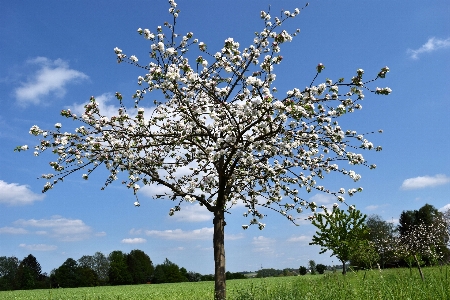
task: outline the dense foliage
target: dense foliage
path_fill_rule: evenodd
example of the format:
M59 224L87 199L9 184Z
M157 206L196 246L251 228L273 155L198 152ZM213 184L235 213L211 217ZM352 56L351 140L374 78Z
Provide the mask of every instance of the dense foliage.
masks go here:
M194 272L190 272L167 259L161 264L154 266L149 256L142 251L136 249L127 254L121 251L113 251L107 256L97 251L93 256L85 255L77 260L69 258L60 266L51 271L50 275L41 272L41 268L36 258L30 254L21 261L14 257L0 256L0 290L36 289L47 288L61 288L88 287L106 285L119 285L153 283L163 283L207 281L214 281L214 275L203 275ZM241 279L246 277L240 273L233 273L227 272L228 279Z
M365 225L366 216L352 206L349 207L347 212L338 208L337 203L333 207L332 211L330 211L325 208L325 212L323 214L315 213L312 220L312 224L318 228L312 239L311 245L319 245L321 248L320 254L329 251L340 260L343 266L343 274L346 274L346 262L349 261L354 254L361 245L360 241L363 240L367 232L367 228Z

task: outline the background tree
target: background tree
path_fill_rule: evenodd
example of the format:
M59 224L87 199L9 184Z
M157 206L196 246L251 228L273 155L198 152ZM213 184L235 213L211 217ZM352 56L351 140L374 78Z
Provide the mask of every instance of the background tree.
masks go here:
M380 258L378 252L377 252L373 242L370 241L364 236L357 240L352 244L350 260L350 265L359 269L372 269L373 265L377 263Z
M314 260L309 260L308 265L312 275L315 275L316 273L316 264Z
M108 259L104 254L100 252L96 252L93 256L93 266L91 267L96 273L98 277L99 283L99 284L104 285L109 281L108 273L109 271L110 264Z
M61 266L56 269L52 271L51 276L52 285L57 287L70 288L74 288L80 286L80 275L78 264L74 259L68 258Z
M187 278L189 282L197 282L202 280L202 275L200 273L189 271L187 275Z
M33 289L38 285L41 274L41 267L36 258L31 254L30 254L22 260L19 265L18 268L15 281L18 289Z
M303 266L300 266L299 269L299 274L302 275L306 275L307 273L307 268Z
M327 268L327 266L322 264L317 264L316 267L317 272L320 274L324 274L324 273Z
M122 102L119 114L110 118L101 113L94 97L85 108L85 113L79 117L66 110L61 111L63 116L82 122L73 134L60 132L61 124L56 123L56 130L42 130L36 125L30 129L31 134L42 137L35 154L51 149L59 158L51 164L56 173L42 175L49 180L44 186L44 193L68 175L86 169L82 176L85 180L99 165L104 165L110 173L105 186L116 180L121 171L128 173L123 183L136 193L140 184L148 185L155 184L165 186L167 198L177 202L170 211L171 215L180 210L182 201L197 202L214 215L214 230L213 239L215 266L215 299L226 299L224 233L225 213L240 201L248 208L249 224L263 229L261 206L278 212L291 221L295 221L295 214L305 207L315 210L316 204L301 198L298 189L303 188L308 192L314 189L336 196L339 201L345 201L341 196L316 182L331 171L337 171L356 181L361 177L354 171L345 169L335 162L347 161L354 165L364 165L372 168L360 154L351 151L355 148L382 150L353 130L344 130L338 125L337 118L363 108L359 103L367 91L387 95L392 91L388 88L370 88L368 84L385 77L390 68L383 67L375 78L367 81L363 79L364 70L358 69L350 80L339 79L336 83L328 79L321 83L315 81L325 67L320 63L312 81L305 89L293 88L286 93L276 94L274 67L284 59L279 53L283 44L291 41L298 32L290 33L280 28L284 22L299 15L300 9L282 12L282 16L271 19L269 12L260 12L264 23L249 47L241 49L239 43L230 38L225 40L223 48L212 54L207 50L207 45L193 38L193 33L178 34L175 24L180 12L175 2L170 0L172 23L167 22L154 33L147 29L138 28L138 33L151 42L150 62L139 63L136 56L126 56L119 47L114 49L119 62L126 62L139 67L143 74L138 77L138 85L145 85L133 95L138 112L136 117L130 118ZM164 97L146 117L140 103L146 93L153 91ZM190 47L198 49L200 55L187 53ZM192 172L178 176L177 171L181 168ZM355 188L348 191L349 196L363 189ZM116 97L122 101L122 95L116 92ZM15 149L20 151L28 147L22 146Z
M11 290L15 289L15 282L16 276L19 266L19 261L16 257L12 256L12 257L1 256L0 259L0 290Z
M256 277L261 278L269 277L273 277L277 276L283 272L281 270L277 270L272 268L268 269L262 269L257 271L257 273Z
M99 284L98 276L96 272L90 268L88 267L83 267L79 266L77 269L78 279L77 287L89 287L98 286Z
M108 258L110 263L108 272L109 282L112 285L123 285L130 284L134 281L128 269L127 262L127 255L121 251L117 251L117 250L110 253Z
M410 255L414 256L413 252L421 256L425 263L429 265L436 263L436 259L447 260L450 252L448 248L449 238L449 234L447 224L444 215L433 206L429 204L426 204L418 210L411 211L403 211L400 216L399 220L398 231L399 235L398 240L398 246L402 249L398 251L404 253L403 257Z
M348 213L340 209L335 205L332 211L325 210L324 214L315 213L311 223L318 228L309 245L317 245L321 246L320 254L329 250L332 252L331 256L335 255L342 263L343 269L343 274L346 274L346 270L345 263L350 260L353 249L360 239L367 233L367 229L364 223L366 216L352 206L348 207Z
M394 224L386 221L382 220L380 216L376 215L372 215L367 218L366 225L369 231L368 238L367 238L373 245L379 257L379 263L382 268L384 268L386 263L390 261L395 258L395 229Z
M188 277L187 279L180 270L179 266L172 262L166 258L163 264L158 264L155 268L153 276L153 281L151 282L158 283L170 283L183 282L188 281Z
M232 273L232 272L227 271L226 274L226 278L227 280L238 279L246 279L247 277L243 274L239 272Z
M153 274L154 268L149 256L140 250L132 250L127 256L127 262L128 270L130 273L134 284L142 284L150 281ZM187 271L183 268L185 272L187 276Z
M106 284L108 282L108 278L109 262L106 256L105 256L100 252L96 252L93 256L89 255L85 255L78 259L78 266L81 268L88 268L94 271L97 284L102 285ZM84 272L90 273L86 269ZM95 279L90 275L92 280Z

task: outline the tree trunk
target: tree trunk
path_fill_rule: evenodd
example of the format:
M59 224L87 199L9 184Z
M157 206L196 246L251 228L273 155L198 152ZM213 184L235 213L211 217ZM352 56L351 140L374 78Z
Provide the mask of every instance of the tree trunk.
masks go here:
M343 265L343 270L342 274L345 275L346 275L346 268L345 261L342 261Z
M417 265L422 281L425 281L424 276L422 270L420 266L420 264L416 255L415 253L414 255L413 255Z
M224 209L219 209L214 212L214 221L213 219L214 227L213 245L214 249L215 273L215 300L226 300L226 286L225 263L225 258L224 235L224 226L226 225L224 215Z

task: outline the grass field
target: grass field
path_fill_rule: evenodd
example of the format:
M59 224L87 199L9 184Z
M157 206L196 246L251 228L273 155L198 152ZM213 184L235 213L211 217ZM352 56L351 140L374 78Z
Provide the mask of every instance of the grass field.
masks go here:
M407 299L416 300L427 299L431 300L442 299L450 299L450 281L448 277L448 267L444 267L424 268L425 282L422 281L417 270L400 269L361 271L343 276L339 273L331 273L324 275L310 275L294 277L259 278L239 280L231 280L227 282L227 299L254 300L299 299L328 299L332 300L345 299ZM115 300L132 299L138 300L143 299L149 300L174 299L192 300L213 299L214 282L200 282L196 283L163 284L155 285L138 285L64 289L16 291L0 292L0 299L4 300L15 299L84 299L88 300L101 299Z

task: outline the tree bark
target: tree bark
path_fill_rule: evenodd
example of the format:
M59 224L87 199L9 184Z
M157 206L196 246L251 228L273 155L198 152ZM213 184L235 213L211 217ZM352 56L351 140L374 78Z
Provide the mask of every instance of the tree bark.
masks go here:
M343 265L343 270L342 274L345 275L346 275L346 268L345 261L342 261Z
M225 263L225 258L224 235L224 226L226 225L224 215L224 209L219 209L214 212L214 221L213 219L214 227L213 245L214 249L215 273L215 300L226 300L226 286Z
M413 255L419 271L422 281L426 281L425 280L422 270L420 266L420 264L416 255L415 253L414 255Z

